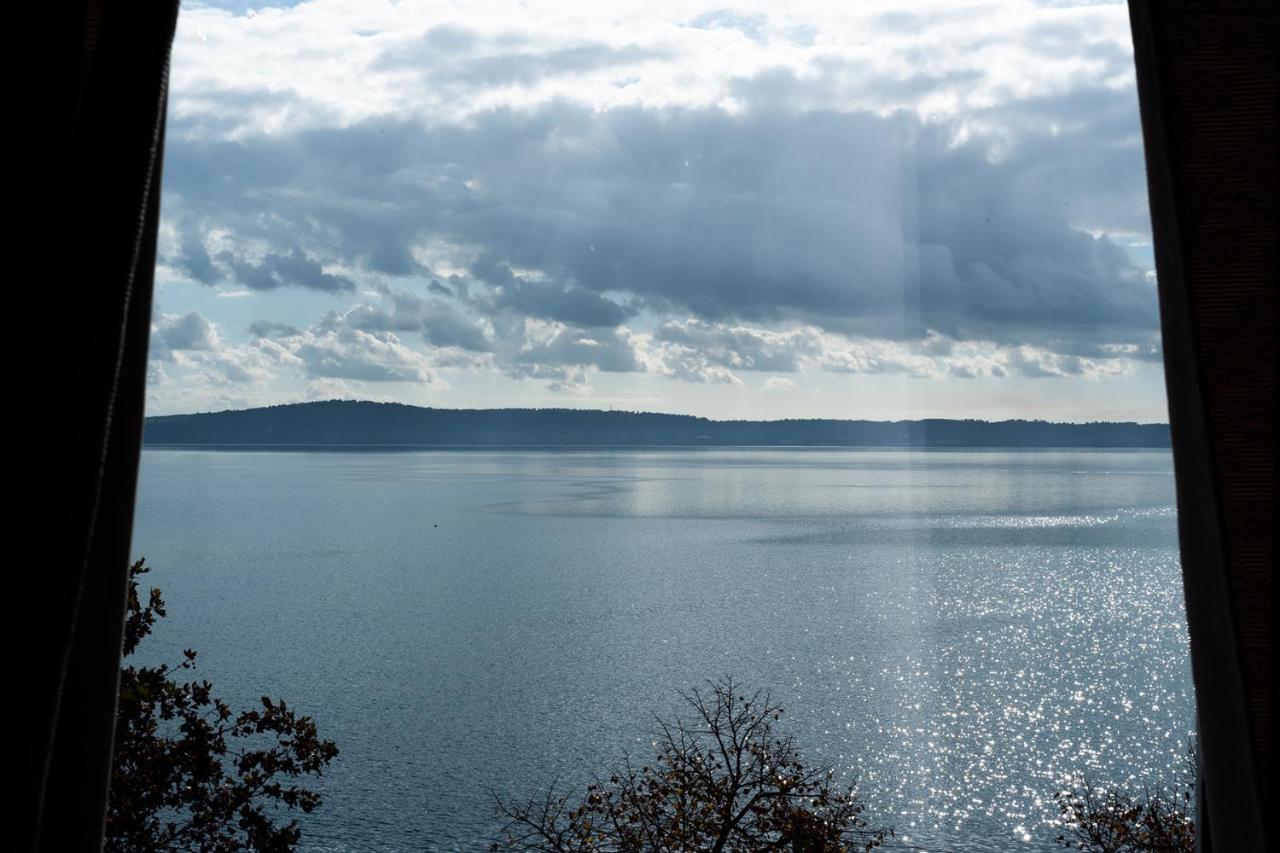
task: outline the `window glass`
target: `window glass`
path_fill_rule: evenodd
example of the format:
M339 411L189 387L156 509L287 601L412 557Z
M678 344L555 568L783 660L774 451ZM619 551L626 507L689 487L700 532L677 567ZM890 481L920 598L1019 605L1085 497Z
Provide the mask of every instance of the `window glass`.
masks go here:
M303 849L485 850L496 829L490 792L527 797L553 780L580 788L624 753L649 760L654 718L678 707L678 692L727 675L771 694L804 755L857 783L870 822L895 829L894 845L965 851L1057 849L1058 792L1086 777L1102 785L1165 785L1179 772L1193 722L1148 210L1127 11L1123 3L777 3L319 2L274 8L234 2L184 5L174 51L144 449L134 544L170 604L142 656L200 650L199 673L240 706L277 694L310 715L342 751L317 786L325 803L301 819ZM234 409L240 416L172 418Z

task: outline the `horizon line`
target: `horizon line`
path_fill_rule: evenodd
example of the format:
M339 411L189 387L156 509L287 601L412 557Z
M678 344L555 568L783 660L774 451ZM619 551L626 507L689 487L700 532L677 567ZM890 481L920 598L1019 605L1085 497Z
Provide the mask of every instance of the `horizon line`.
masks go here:
M1078 421L1055 421L1037 417L1006 418L999 420L968 417L936 417L880 419L849 417L793 417L770 419L732 418L715 418L702 415L634 409L573 407L569 406L542 406L450 407L388 401L333 398L325 400L313 400L278 403L241 408L152 415L146 415L144 419L148 421L161 418L205 416L339 403L344 404L394 406L428 411L467 412L578 412L587 413L645 415L691 418L716 423L778 423L811 421L854 422L884 424L921 423L932 421L991 424L1014 423L1039 423L1064 426L1113 425L1169 426L1168 421L1102 420Z

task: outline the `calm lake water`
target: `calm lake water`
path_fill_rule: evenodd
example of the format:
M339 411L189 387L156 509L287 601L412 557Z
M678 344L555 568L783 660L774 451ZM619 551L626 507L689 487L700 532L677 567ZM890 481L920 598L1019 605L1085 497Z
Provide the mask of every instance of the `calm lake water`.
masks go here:
M323 782L324 807L304 821L306 850L483 850L493 822L487 786L520 795L552 777L577 780L625 750L649 754L650 711L673 711L677 690L726 673L773 692L807 756L858 778L871 815L920 847L958 851L1053 850L1053 792L1079 770L1098 780L1156 781L1174 772L1194 722L1176 542L1171 459L1167 452L747 450L292 453L148 450L143 455L134 549L153 565L171 612L142 650L155 659L174 660L184 645L200 650L200 673L239 704L270 693L312 714L343 751Z

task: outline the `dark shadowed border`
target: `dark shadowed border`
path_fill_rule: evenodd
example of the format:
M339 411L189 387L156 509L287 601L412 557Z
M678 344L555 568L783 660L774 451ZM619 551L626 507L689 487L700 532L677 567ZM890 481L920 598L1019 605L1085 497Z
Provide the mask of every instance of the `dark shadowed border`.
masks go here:
M15 91L42 84L45 115L19 113L12 138L24 143L10 165L15 178L33 183L11 200L10 215L21 222L21 238L11 241L13 290L22 308L13 308L17 371L33 386L18 394L20 432L11 445L11 467L34 469L10 493L12 544L31 553L30 562L10 560L10 608L30 626L10 650L14 687L24 720L11 730L21 762L15 850L84 851L101 850L111 761L135 485L141 435L157 229L168 61L177 13L177 0L83 1L48 5L54 25L35 34L15 25L14 36L50 35L47 45L28 45L12 79ZM39 270L17 272L22 258ZM49 347L51 328L63 343Z
M1271 579L1275 561L1275 308L1277 281L1277 7L1275 3L1130 1L1158 276L1168 396L1178 498L1179 531L1201 750L1200 847L1215 851L1264 851L1268 827L1264 809L1270 790Z
M17 850L86 851L101 849L144 395L168 59L177 12L177 0L79 0L56 11L48 47L31 66L50 90L44 99L49 116L19 116L19 137L33 156L15 159L15 170L33 172L33 188L13 204L32 242L14 249L45 263L46 279L24 283L33 317L57 316L60 350L41 364L57 381L41 373L23 399L23 444L11 444L11 455L33 457L41 470L14 488L16 539L31 540L42 550L32 562L12 565L11 608L35 626L10 651L18 672L11 682L25 718L21 729ZM1271 579L1275 561L1275 305L1277 281L1277 8L1275 2L1130 2L1154 230L1179 508L1179 524L1203 758L1202 847L1221 853L1262 853L1271 827L1263 808L1271 799ZM17 330L37 339L43 325ZM29 88L20 68L15 88Z

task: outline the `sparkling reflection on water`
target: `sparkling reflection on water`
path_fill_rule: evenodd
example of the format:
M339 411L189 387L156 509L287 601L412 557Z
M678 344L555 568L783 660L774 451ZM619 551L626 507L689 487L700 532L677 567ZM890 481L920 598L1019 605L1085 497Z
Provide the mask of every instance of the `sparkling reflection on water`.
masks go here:
M522 793L553 776L579 778L621 751L646 752L649 711L673 708L675 690L726 672L773 691L807 754L857 776L872 816L895 826L900 841L939 851L1053 850L1053 792L1081 770L1100 781L1154 782L1175 772L1193 723L1169 458L1166 452L719 450L715 451L284 453L147 451L144 455L135 549L156 565L172 611L152 647L198 647L205 675L239 702L278 693L313 714L344 752L324 783L325 807L304 821L308 850L481 850L492 823L485 786Z

